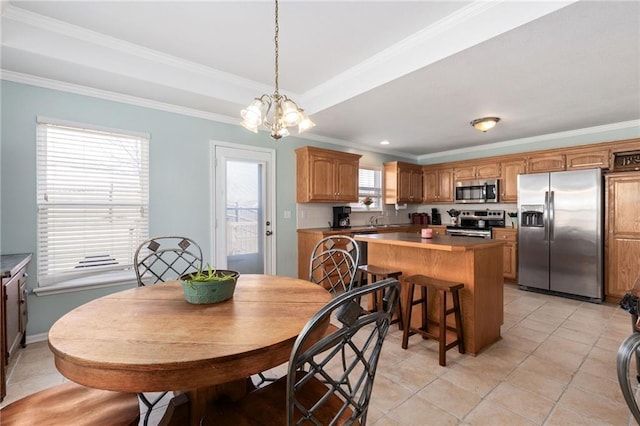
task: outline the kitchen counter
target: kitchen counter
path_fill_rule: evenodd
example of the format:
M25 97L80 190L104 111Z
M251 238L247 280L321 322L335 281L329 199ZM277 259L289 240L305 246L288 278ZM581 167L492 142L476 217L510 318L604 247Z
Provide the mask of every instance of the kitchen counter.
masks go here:
M408 233L373 234L355 235L357 241L366 242L368 247L368 264L402 271L404 277L416 274L428 275L435 278L464 284L464 288L461 292L461 304L464 339L467 353L474 355L500 339L500 328L503 323L503 241L465 237L435 236L432 240L421 239L419 235ZM434 295L429 295L429 318L437 319L437 302ZM412 317L414 326L419 327L421 307L415 305ZM402 285L403 308L406 308L407 287Z
M434 250L451 251L466 251L497 246L503 247L504 242L496 240L470 237L464 237L440 235L429 239L422 239L418 233L405 233L397 232L395 233L373 234L355 234L354 238L358 241L366 242L370 244L374 244L379 243L399 246L410 247Z
M325 235L350 235L359 233L406 232L410 232L414 230L417 232L421 229L429 225L420 225L408 223L406 224L396 224L376 225L372 226L366 225L353 226L349 228L334 228L330 227L297 229L297 233L321 233Z
M10 277L14 275L21 269L30 262L33 254L27 253L22 254L0 255L0 263L1 277L6 278Z

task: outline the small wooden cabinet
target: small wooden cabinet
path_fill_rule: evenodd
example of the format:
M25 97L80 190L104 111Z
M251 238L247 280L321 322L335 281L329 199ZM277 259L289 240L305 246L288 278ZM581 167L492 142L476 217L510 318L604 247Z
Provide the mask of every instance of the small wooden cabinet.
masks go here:
M503 247L503 277L512 280L517 280L517 229L513 228L492 228L492 238L498 240L505 241L507 242Z
M610 149L604 148L592 149L594 150L583 149L575 151L570 151L565 154L566 162L566 170L572 170L596 168L609 169L610 167Z
M423 170L424 175L424 203L453 203L453 168L434 168L430 166L425 166Z
M435 236L442 235L442 236L446 235L446 225L428 225L430 226L428 227L433 229L433 235Z
M384 186L383 191L385 204L417 204L423 202L423 175L422 166L418 165L400 162L392 162L384 163Z
M474 165L467 165L455 168L455 181L494 178L499 178L501 174L500 169L500 163L494 162L490 162L486 163L482 163Z
M564 171L566 167L566 161L565 154L561 153L555 153L551 154L543 154L527 157L527 164L526 173L535 173L559 171Z
M26 327L28 318L27 301L27 277L26 270L31 258L31 254L19 254L15 255L0 255L2 262L1 270L2 278L2 284L0 288L0 304L2 308L0 318L1 322L0 329L0 402L6 394L6 367L11 357L19 346L25 347L26 333Z
M519 174L524 174L526 169L526 165L524 160L511 160L501 162L501 172L500 189L499 187L500 195L499 201L503 203L513 202L513 203L517 202L517 178Z
M359 160L361 155L329 150L307 146L296 150L296 201L300 203L315 202L358 202L358 186Z
M606 276L605 295L607 301L616 302L625 295L625 293L633 287L634 282L640 275L640 218L637 207L640 203L640 172L625 172L606 175L606 196L607 202L605 251L606 255Z

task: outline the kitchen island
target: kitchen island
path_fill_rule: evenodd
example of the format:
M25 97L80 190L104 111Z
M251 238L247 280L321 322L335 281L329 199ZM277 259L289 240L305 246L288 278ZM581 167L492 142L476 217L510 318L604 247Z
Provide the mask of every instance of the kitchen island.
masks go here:
M466 286L461 292L461 303L464 340L466 352L475 355L488 346L500 339L500 328L503 322L503 241L467 237L435 236L431 239L422 239L419 234L407 233L386 233L384 234L356 234L354 239L368 244L368 263L383 267L402 271L404 277L416 274L427 275L439 279L462 283ZM429 318L437 319L438 303L430 297L429 306ZM414 326L418 327L421 316L418 310L422 308L416 305L412 317ZM403 283L402 290L402 308L406 308L407 288Z

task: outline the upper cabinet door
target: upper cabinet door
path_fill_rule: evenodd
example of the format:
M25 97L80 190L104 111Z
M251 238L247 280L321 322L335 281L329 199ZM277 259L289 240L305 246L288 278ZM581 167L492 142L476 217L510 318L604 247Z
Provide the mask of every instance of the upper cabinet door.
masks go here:
M565 156L564 154L545 154L541 155L533 156L527 158L527 173L553 172L554 171L564 171L566 167Z
M306 146L296 150L296 201L300 203L313 202L358 202L358 184L359 162L360 155Z
M571 170L596 168L609 169L610 167L610 150L606 148L599 148L601 149L589 150L583 150L572 152L566 152L566 169Z
M501 163L502 175L500 183L500 202L517 202L517 176L520 174L524 174L525 170L525 160L515 160L513 161L506 161Z

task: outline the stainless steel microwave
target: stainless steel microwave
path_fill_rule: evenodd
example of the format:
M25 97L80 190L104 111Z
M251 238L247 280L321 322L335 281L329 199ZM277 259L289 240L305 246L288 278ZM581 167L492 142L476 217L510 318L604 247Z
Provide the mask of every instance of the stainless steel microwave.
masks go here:
M455 203L498 203L498 179L492 179L490 180L456 181L454 199Z

